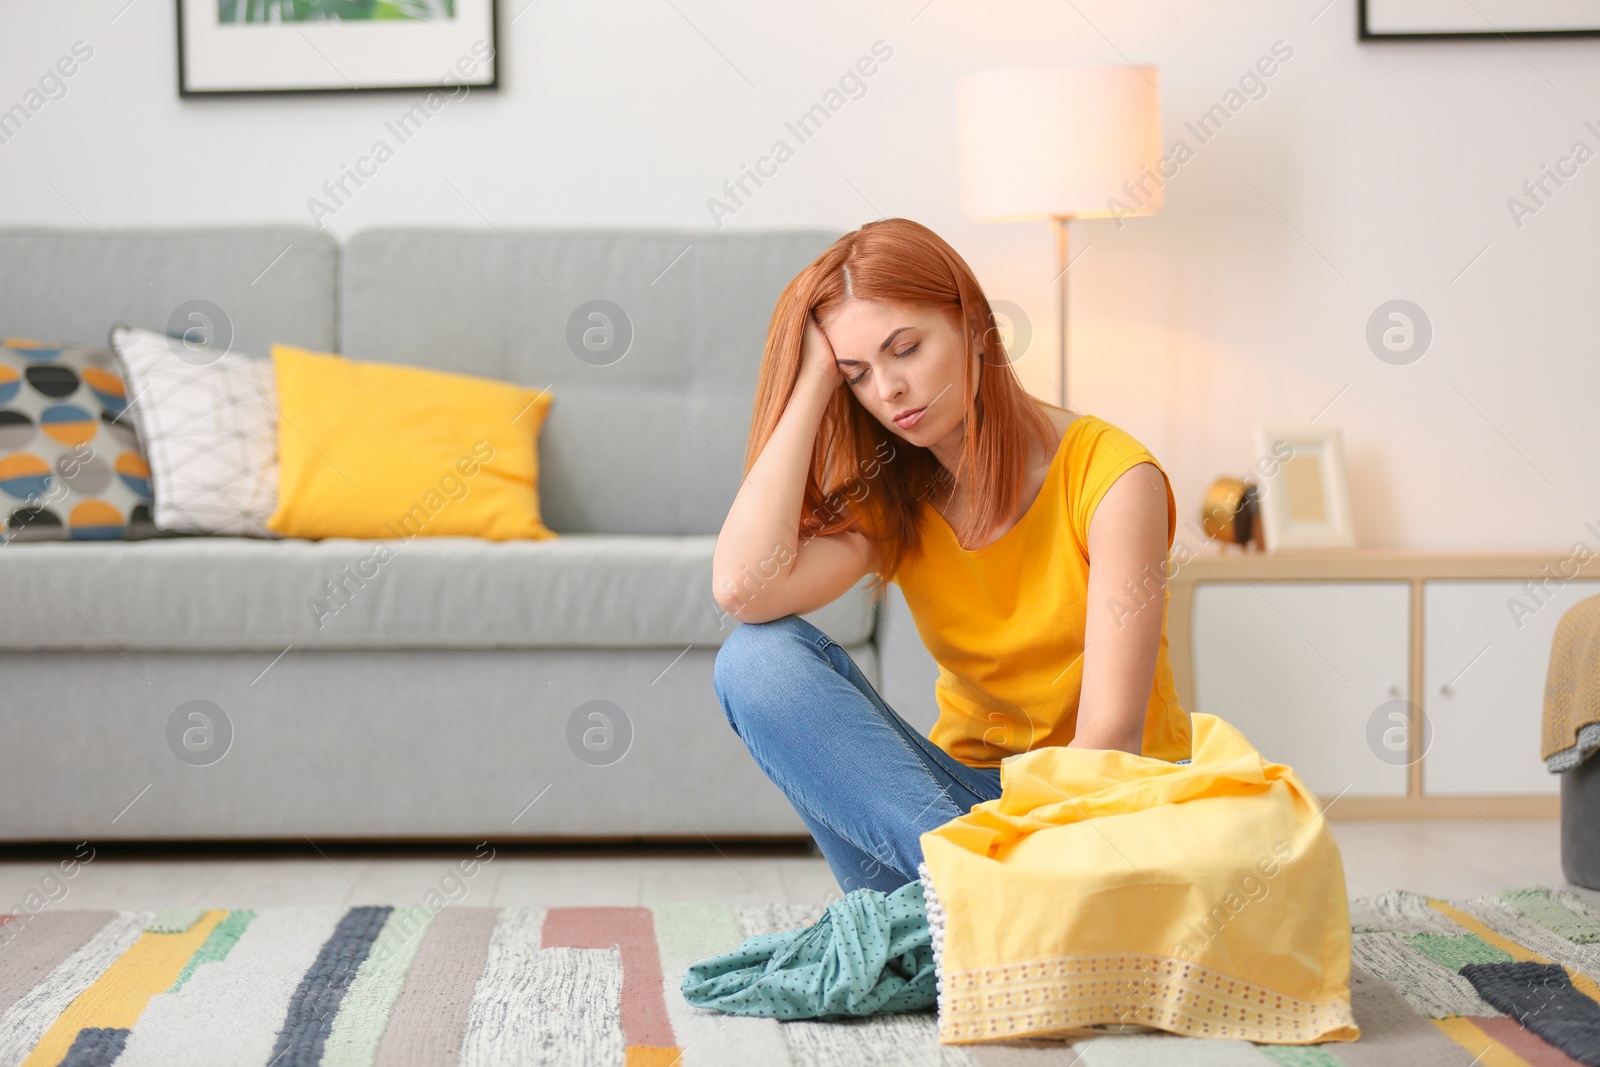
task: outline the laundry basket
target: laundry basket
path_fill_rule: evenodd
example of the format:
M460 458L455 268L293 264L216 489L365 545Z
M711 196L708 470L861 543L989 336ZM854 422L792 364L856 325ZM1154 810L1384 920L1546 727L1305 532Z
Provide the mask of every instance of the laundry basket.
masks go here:
M1560 774L1561 859L1564 875L1570 883L1600 890L1600 755L1600 617L1600 594L1585 599L1572 606L1559 621L1553 640L1545 691L1542 730L1542 755L1550 772Z

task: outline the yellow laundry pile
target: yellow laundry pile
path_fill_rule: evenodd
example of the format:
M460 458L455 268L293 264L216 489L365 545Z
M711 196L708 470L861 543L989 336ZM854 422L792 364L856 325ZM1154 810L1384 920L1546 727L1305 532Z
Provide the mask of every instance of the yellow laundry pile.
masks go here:
M1316 798L1288 766L1266 761L1239 731L1213 715L1192 714L1193 762L1183 765L1117 751L1049 746L1008 757L1002 764L1002 796L920 836L925 859L921 869L937 965L939 1036L947 1044L1150 1030L1284 1045L1356 1040L1360 1035L1349 1008L1350 929L1342 859Z

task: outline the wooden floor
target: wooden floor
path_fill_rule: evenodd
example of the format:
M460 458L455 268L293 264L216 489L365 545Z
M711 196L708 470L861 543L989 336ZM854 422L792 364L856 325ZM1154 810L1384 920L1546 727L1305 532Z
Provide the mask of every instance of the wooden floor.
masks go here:
M461 877L459 863L474 857L471 845L420 852L298 848L284 852L205 856L98 855L71 879L49 880L72 850L34 850L25 855L0 853L0 911L13 910L31 892L52 898L51 908L257 907L293 904L414 904L430 899L475 906L618 906L689 900L735 904L781 903L822 905L841 894L826 861L800 845L606 848L503 846L469 878ZM1467 821L1334 821L1351 898L1400 887L1446 898L1466 897L1522 886L1567 887L1560 866L1558 826L1554 820L1477 820ZM1600 893L1578 890L1599 905Z

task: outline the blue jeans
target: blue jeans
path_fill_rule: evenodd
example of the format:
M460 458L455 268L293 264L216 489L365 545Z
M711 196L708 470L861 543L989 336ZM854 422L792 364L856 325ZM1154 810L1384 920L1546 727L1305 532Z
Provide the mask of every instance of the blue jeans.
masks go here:
M766 775L783 790L811 832L845 893L865 887L888 893L916 879L922 857L919 836L1000 795L1000 768L975 768L959 762L909 725L883 701L844 649L799 615L791 614L771 621L738 625L723 643L715 661L714 688L728 721Z

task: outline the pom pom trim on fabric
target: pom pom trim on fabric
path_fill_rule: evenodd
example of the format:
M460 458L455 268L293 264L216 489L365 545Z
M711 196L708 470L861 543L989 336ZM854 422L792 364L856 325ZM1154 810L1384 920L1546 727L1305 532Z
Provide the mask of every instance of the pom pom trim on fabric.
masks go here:
M945 925L945 913L934 886L928 866L925 860L918 864L918 875L923 887L924 900L929 924L936 977L936 1010L941 1016L944 1011L944 975L942 961L942 953Z
M1305 1044L1356 1033L1348 1001L1311 1002L1276 993L1191 961L1144 953L1062 956L945 973L936 938L940 1041L949 1044L1028 1036L1065 1035L1111 1024L1147 1026L1186 1036L1240 1039L1261 1043Z

